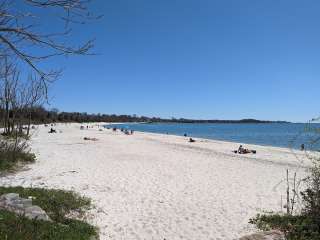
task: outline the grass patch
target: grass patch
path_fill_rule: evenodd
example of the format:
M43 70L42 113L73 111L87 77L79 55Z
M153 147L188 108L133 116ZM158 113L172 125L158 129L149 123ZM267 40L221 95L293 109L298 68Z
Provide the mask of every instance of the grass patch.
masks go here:
M8 171L13 170L20 164L23 164L30 163L34 162L36 158L35 154L29 152L27 143L24 141L20 141L16 143L12 141L8 140L0 140L0 172Z
M291 215L269 214L265 214L263 215L258 215L254 218L250 219L250 223L256 225L259 230L267 231L273 229L279 230L279 231L283 232L287 240L320 240L320 216L317 218L313 218L309 216L305 215L296 215L298 216Z
M9 171L15 169L19 163L22 164L31 163L35 162L36 157L35 154L26 152L19 152L1 151L0 149L0 172L3 171Z
M14 131L14 132L7 133L3 133L1 134L5 139L9 140L11 139L22 138L26 140L29 140L30 139L30 135L29 137L25 132L21 131L23 132L18 131Z
M90 199L80 196L74 192L61 190L53 190L34 188L10 187L8 188L0 187L0 195L12 192L17 193L24 198L33 197L33 204L41 207L54 222L50 222L35 220L31 220L27 219L22 216L15 216L14 214L4 210L0 210L0 239L15 239L19 240L26 239L41 239L56 240L60 239L73 240L88 240L93 236L97 236L97 229L85 222L78 220L66 218L69 213L77 213L78 216L82 216L86 210L90 208L91 203Z
M47 222L46 221L30 220L21 216L17 216L10 212L4 210L0 210L0 239L6 240L73 240L89 240L91 236L95 235L95 229L88 224L80 221L74 220L69 220L69 223L64 225L63 224Z

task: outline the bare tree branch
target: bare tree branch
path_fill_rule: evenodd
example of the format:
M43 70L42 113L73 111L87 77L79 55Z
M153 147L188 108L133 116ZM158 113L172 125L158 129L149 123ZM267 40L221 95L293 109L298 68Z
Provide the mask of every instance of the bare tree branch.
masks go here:
M71 24L80 23L82 24L89 20L96 19L102 16L94 17L88 9L88 5L92 0L19 0L19 10L17 10L17 1L0 0L0 56L11 56L16 57L21 61L27 64L32 70L36 72L45 85L49 83L59 75L62 71L46 71L39 67L39 62L43 61L55 56L84 55L93 54L89 52L94 47L94 39L89 40L76 46L72 46L64 43L70 40L72 31ZM49 9L61 12L58 18L65 23L60 32L56 33L50 31L46 32L39 30L39 26L43 27L41 18L36 15L40 12L50 13ZM30 13L30 9L35 11Z

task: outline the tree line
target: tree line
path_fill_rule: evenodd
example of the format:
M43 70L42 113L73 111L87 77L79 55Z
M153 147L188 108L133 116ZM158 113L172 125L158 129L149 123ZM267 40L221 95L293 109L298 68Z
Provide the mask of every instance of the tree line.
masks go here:
M37 101L30 101L30 105L26 104L23 106L26 106L23 111L15 110L13 107L9 108L9 113L3 105L0 109L0 118L4 120L1 124L6 127L13 125L10 123L17 121L15 118L19 119L18 120L19 126L24 127L28 130L30 128L30 124L43 124L63 122L77 122L81 123L88 122L130 122L153 123L285 123L281 121L264 121L253 119L231 120L200 120L180 118L179 119L175 118L161 118L157 117L137 116L136 114L130 115L103 114L99 113L95 114L91 114L84 112L70 112L60 111L55 108L49 110L40 105L33 105ZM36 90L32 87L30 93ZM38 100L38 98L33 98L34 100Z

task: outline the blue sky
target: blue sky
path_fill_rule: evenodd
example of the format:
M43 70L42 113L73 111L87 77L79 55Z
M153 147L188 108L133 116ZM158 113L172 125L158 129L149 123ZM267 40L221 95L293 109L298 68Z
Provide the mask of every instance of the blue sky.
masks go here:
M289 0L158 0L112 0L100 1L96 0L91 3L92 11L105 16L101 20L74 29L78 40L95 37L97 56L75 57L52 59L48 65L65 67L64 75L51 88L51 107L56 107L60 110L99 113L134 114L150 116L195 118L200 119L231 119L252 118L274 120L305 121L319 115L320 63L320 1L312 0L305 1ZM47 20L46 25L50 26L54 25L53 20Z

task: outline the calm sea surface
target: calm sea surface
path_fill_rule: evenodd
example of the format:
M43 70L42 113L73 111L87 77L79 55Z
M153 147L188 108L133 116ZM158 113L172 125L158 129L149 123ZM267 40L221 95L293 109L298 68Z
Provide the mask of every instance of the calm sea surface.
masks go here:
M303 142L307 148L319 150L320 146L319 141L316 143L312 142L320 137L320 124L318 123L308 124L290 123L255 124L213 124L165 123L149 123L145 124L133 123L111 125L121 128L138 131L156 133L179 135L182 136L186 134L190 137L195 137L244 143L281 147L299 148Z

